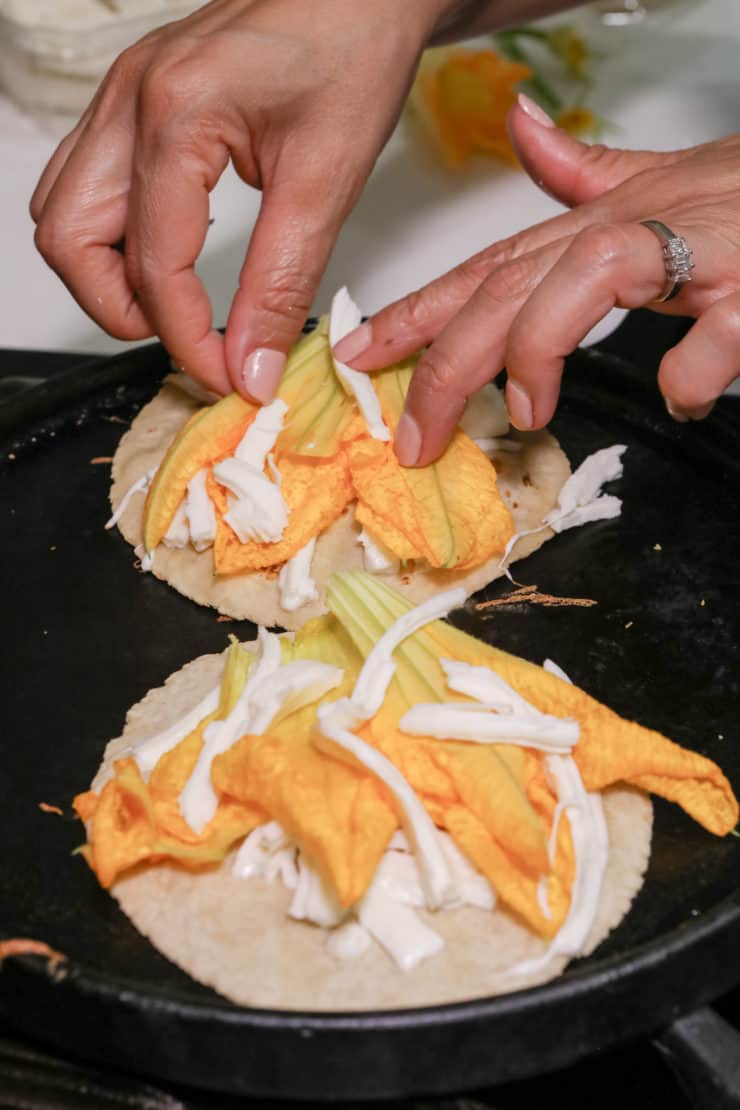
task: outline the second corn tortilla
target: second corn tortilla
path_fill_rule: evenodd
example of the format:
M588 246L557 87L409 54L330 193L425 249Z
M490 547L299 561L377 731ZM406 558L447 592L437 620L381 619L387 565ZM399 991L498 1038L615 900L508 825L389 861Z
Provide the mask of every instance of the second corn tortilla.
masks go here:
M321 599L288 613L280 604L277 570L224 577L215 576L212 548L198 554L192 547L169 549L160 544L154 556L153 573L187 597L231 617L250 620L268 627L278 626L293 629L326 611ZM511 435L523 443L521 451L499 455L498 487L512 514L517 532L537 527L546 513L555 506L560 490L570 474L569 462L554 437L545 431ZM118 446L112 468L111 504L115 508L130 487L160 462L176 433L200 405L194 398L168 379L159 394L141 410ZM329 576L336 570L363 569L364 563L352 506L318 538L311 571L322 599ZM383 579L416 604L442 590L463 584L470 595L502 574L498 555L479 567L462 572L430 571L383 575ZM120 532L136 548L143 540L142 518L145 494L136 493L119 521ZM518 541L513 557L518 560L540 547L553 533L548 529Z
M261 879L237 880L230 875L233 852L220 867L195 874L169 863L147 866L119 880L111 890L126 914L157 949L193 977L240 1005L286 1010L355 1011L438 1005L500 994L545 982L559 975L568 961L558 957L537 975L506 978L501 973L506 966L542 954L546 945L503 910L492 913L471 907L421 916L446 939L444 950L406 974L374 943L359 959L337 961L325 949L326 930L286 917L292 894L276 881L273 885ZM589 942L589 952L623 919L641 886L649 858L652 826L652 803L647 795L626 786L602 793L611 848L598 911ZM99 791L111 773L112 761L148 737L173 724L220 681L224 656L207 654L186 665L129 710L123 734L109 744L92 788Z

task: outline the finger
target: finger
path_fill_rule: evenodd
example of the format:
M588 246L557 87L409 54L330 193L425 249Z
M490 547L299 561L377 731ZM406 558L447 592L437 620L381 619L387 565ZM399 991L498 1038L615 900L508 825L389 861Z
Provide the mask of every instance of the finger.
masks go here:
M148 319L177 364L211 390L224 395L231 389L225 363L223 339L213 327L211 302L194 266L205 241L209 218L209 194L228 163L228 150L221 140L212 137L207 126L194 128L181 108L187 97L187 81L180 87L166 87L160 78L154 88L145 82L142 88L126 235L126 266L129 280Z
M421 289L387 306L337 344L335 352L340 360L361 371L376 370L407 357L431 342L479 287L486 277L499 266L554 243L567 240L600 217L592 205L585 204L572 211L542 222L485 249ZM641 200L634 214L637 219L643 214ZM628 218L636 206L633 201L627 211ZM618 200L614 206L621 207Z
M404 359L429 344L453 318L475 292L494 265L489 249L467 261L436 280L386 307L341 340L334 349L337 358L361 370L375 370Z
M402 465L426 465L442 453L460 420L468 397L497 375L503 368L506 339L510 324L523 304L567 247L568 241L564 240L505 264L494 271L480 286L469 301L441 333L417 363L407 397L404 412L396 432L396 453Z
M229 374L234 389L264 403L274 398L288 351L296 340L309 313L322 274L348 208L341 199L341 190L323 190L323 197L311 181L304 181L285 189L279 185L266 186L258 219L253 232L226 328L226 355Z
M669 412L676 420L701 419L709 413L715 401L740 374L740 293L734 293L715 302L702 314L683 339L663 357L659 369L658 382Z
M123 258L115 246L123 237L126 229L132 142L130 128L113 121L107 126L94 131L87 129L73 147L46 198L39 215L35 237L37 247L48 264L54 269L83 309L109 333L121 339L135 340L152 336L152 328L137 301L126 274Z
M505 358L508 375L507 398L511 420L520 429L541 428L550 420L557 403L564 360L591 328L615 306L632 308L645 305L659 297L665 285L666 276L660 243L654 233L640 224L597 224L580 232L524 305L510 327Z
M46 166L41 175L29 203L29 210L32 220L37 223L50 192L67 162L79 139L87 122L87 112L73 130L60 142Z
M335 353L339 359L362 371L376 370L408 357L433 341L478 290L486 278L498 268L559 239L561 230L566 234L560 220L546 222L521 234L490 246L427 285L387 306L337 344Z
M30 213L35 222L39 220L42 210L51 191L77 144L87 132L91 124L97 123L98 130L110 127L126 118L133 124L133 112L130 106L130 87L135 84L150 52L141 41L122 53L112 65L74 129L62 140L44 169L30 201Z
M570 207L590 200L613 188L642 171L669 164L680 156L674 153L626 151L601 145L581 142L556 125L540 106L521 93L508 118L509 133L518 156L528 174L539 187Z

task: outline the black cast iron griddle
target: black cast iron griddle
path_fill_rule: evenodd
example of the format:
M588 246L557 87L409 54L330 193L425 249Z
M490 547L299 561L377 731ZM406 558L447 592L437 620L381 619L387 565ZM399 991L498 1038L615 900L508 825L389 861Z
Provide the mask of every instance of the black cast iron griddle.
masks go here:
M82 841L82 826L68 814L71 797L89 783L107 739L119 733L126 708L194 656L223 648L227 631L251 637L251 625L217 623L215 612L197 607L154 578L134 572L132 551L117 533L105 533L110 467L89 460L112 455L127 422L154 391L168 364L160 348L142 349L60 376L0 409L0 509L3 525L3 849L0 859L0 935L41 939L69 957L54 974L40 957L7 959L0 978L0 1007L18 1028L71 1054L153 1076L235 1093L306 1099L366 1098L471 1089L546 1071L613 1044L660 1029L678 1014L700 1006L740 981L740 839L715 839L669 804L657 800L653 854L646 883L627 918L596 952L549 985L494 999L413 1011L350 1014L253 1011L233 1006L168 963L138 934L72 851ZM596 608L496 610L492 620L466 611L455 618L470 631L537 662L550 655L595 697L717 760L740 789L737 725L740 714L738 539L738 403L727 400L707 423L676 426L665 415L653 381L628 366L591 352L573 355L554 428L574 465L596 448L626 442L623 517L562 534L515 569L517 578L554 594L596 598ZM38 802L61 805L66 817L41 812ZM497 582L484 596L495 597L509 588Z

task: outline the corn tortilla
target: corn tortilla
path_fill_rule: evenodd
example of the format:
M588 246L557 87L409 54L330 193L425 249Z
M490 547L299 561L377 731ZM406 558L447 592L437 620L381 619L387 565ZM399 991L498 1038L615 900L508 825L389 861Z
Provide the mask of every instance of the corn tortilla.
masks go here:
M322 599L328 578L337 570L363 569L363 552L358 542L359 530L352 507L318 538L311 571L319 591L319 600L290 613L281 607L277 571L228 576L215 576L212 549L197 553L191 546L173 550L160 545L154 556L153 573L187 597L231 617L250 620L267 627L298 628L309 619L327 611ZM511 513L518 532L535 527L556 503L560 489L571 473L568 461L554 437L546 432L511 434L523 443L520 451L500 455L498 486ZM199 407L199 403L169 378L158 395L140 411L116 451L112 471L111 506L115 508L129 488L154 466L158 465L178 430ZM412 573L383 575L385 581L416 604L440 591L462 584L470 595L502 574L498 556L469 571L416 570ZM135 548L143 542L142 519L145 493L134 494L118 525L125 539ZM523 539L515 546L514 559L520 559L540 547L553 533L549 529Z
M149 865L120 879L111 889L124 912L157 949L193 977L240 1005L286 1010L357 1011L435 1005L491 996L548 981L561 973L568 959L556 957L537 975L513 979L502 974L508 965L542 954L546 944L500 908L493 913L469 907L422 916L446 939L443 951L406 974L375 944L358 959L339 961L325 951L326 930L286 917L291 892L261 879L237 880L231 876L232 853L218 868L196 874L169 864ZM610 842L609 860L597 916L588 945L591 951L624 917L641 886L651 850L652 805L649 797L636 789L621 787L605 790L603 797ZM97 792L111 775L112 763L128 749L176 721L219 682L224 656L207 654L186 665L129 711L122 735L110 743L92 786Z

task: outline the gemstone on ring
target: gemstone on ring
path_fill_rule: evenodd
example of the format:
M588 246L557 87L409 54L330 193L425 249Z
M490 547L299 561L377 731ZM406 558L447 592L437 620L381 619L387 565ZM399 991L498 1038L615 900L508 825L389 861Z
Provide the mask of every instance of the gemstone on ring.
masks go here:
M661 242L663 259L666 273L667 283L662 293L656 300L662 302L672 299L680 290L681 285L692 280L691 272L694 268L693 252L683 237L676 234L659 220L647 220L640 222L655 234Z

